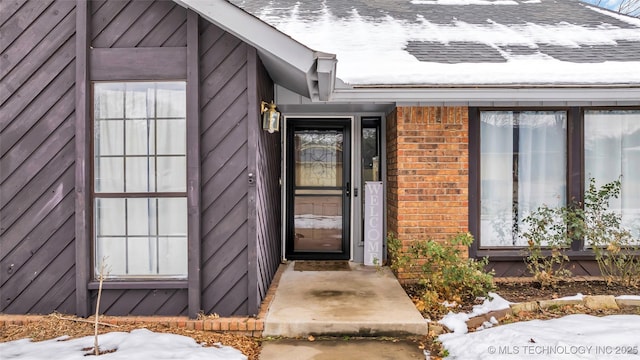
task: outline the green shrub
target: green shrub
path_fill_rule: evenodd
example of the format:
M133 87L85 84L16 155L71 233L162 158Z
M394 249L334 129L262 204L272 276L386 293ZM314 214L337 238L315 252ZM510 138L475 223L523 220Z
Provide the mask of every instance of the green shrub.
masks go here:
M568 229L567 224L574 215L569 207L553 208L544 205L535 210L524 219L525 229L521 235L527 242L525 262L528 271L542 287L552 287L561 280L571 276L571 272L565 266L569 259L566 253L571 245L573 232Z
M577 203L557 208L550 208L545 205L540 207L523 220L527 228L521 235L527 240L526 261L528 270L542 286L551 286L571 274L564 266L569 259L566 253L574 240L584 240L587 246L591 247L602 275L608 282L632 286L640 286L640 241L632 236L631 232L623 226L621 216L609 208L609 201L614 198L618 198L620 194L620 179L597 188L593 177L584 196L584 204Z
M589 187L585 194L584 210L582 214L583 222L582 235L588 246L592 247L597 262L602 275L608 283L616 283L629 286L640 286L640 241L632 236L631 232L623 226L621 216L609 209L609 201L614 198L618 198L620 194L620 179L597 188L593 177L589 182Z
M473 241L472 235L468 233L460 233L445 243L428 240L415 241L407 248L403 250L401 242L393 234L389 235L387 241L391 263L391 268L396 271L402 271L414 275L421 286L421 293L417 303L419 310L430 315L443 312L444 301L460 303L473 301L477 296L487 296L488 292L494 289L493 282L493 272L484 271L488 259L479 260L465 258L462 253L464 247L468 247Z

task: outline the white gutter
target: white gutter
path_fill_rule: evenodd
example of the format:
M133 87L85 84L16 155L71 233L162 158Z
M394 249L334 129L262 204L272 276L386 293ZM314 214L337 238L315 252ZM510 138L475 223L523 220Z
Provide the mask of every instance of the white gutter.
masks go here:
M173 1L186 8L191 9L210 22L230 33L257 49L264 64L275 82L289 89L314 100L327 99L333 88L333 82L326 79L335 77L335 71L336 55L317 52L300 43L238 7L225 0L175 0Z
M331 97L331 102L350 103L377 102L414 103L469 103L480 102L484 103L493 102L555 102L559 103L574 102L601 102L640 105L640 88L636 84L635 87L538 87L531 88L513 87L489 87L431 88L375 88L367 87L335 89Z

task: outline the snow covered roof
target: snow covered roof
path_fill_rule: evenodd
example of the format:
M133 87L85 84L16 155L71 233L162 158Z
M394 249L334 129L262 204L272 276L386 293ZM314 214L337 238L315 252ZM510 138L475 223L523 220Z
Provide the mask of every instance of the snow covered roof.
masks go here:
M564 87L640 86L640 19L621 15L575 0L336 0L311 1L289 0L230 0L236 5L312 49L336 55L338 60L336 76L351 87L460 87L485 86Z
M264 65L275 82L312 100L326 101L334 87L336 62L335 55L314 50L296 41L269 25L225 0L173 0L178 4L194 11L205 19L256 48Z

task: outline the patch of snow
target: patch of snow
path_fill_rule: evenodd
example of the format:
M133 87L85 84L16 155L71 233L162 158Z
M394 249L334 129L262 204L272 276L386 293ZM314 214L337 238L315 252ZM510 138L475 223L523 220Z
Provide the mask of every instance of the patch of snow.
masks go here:
M640 300L640 295L619 295L621 296L617 296L616 299L627 300Z
M449 302L445 300L442 304L444 306L448 308L455 307L459 306L458 305L457 302L453 301L454 302Z
M563 297L555 299L556 300L583 300L584 296L582 293L577 293L576 295Z
M439 339L449 354L448 359L463 359L467 360L536 358L545 359L624 359L637 358L640 351L640 319L640 315L614 315L603 317L587 315L571 315L550 320L536 320L514 323L466 334L461 332L440 335Z
M469 313L470 317L481 315L488 313L492 311L496 311L505 309L509 309L511 303L497 294L489 291L489 298L484 300L482 304L478 305L474 305L471 313Z
M482 322L484 323L475 330L478 331L479 331L490 328L499 323L497 319L496 318L492 316L489 321Z
M470 319L469 314L465 313L458 313L450 312L437 322L443 325L455 333L460 334L464 334L468 332L468 327L467 329L466 321Z
M117 350L114 352L102 355L104 359L115 360L145 359L152 360L174 359L191 360L244 360L248 358L238 350L228 346L210 347L205 347L199 344L192 338L173 334L155 333L145 329L137 329L129 333L121 332L113 332L99 335L99 345L102 350ZM85 348L93 348L94 336L89 336L81 338L66 340L60 338L32 343L28 338L4 343L0 343L0 353L3 359L30 360L49 360L53 358L57 360L87 360Z
M473 317L489 313L490 312L509 308L511 303L498 295L498 294L490 292L489 294L489 298L485 299L481 305L474 305L472 311L469 313L458 313L450 312L437 322L452 330L455 333L467 333L468 331L466 321Z

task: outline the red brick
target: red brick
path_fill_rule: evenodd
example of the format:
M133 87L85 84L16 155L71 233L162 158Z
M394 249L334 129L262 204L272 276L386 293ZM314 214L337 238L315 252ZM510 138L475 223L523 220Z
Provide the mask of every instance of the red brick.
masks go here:
M460 232L468 232L468 170L469 166L468 141L468 107L435 107L399 107L387 117L387 204L388 230L394 233L406 245L417 239L431 238L438 240L444 240Z

